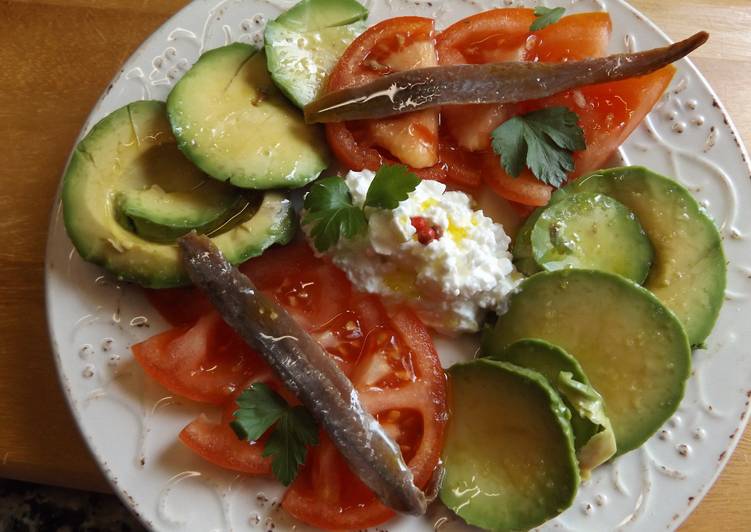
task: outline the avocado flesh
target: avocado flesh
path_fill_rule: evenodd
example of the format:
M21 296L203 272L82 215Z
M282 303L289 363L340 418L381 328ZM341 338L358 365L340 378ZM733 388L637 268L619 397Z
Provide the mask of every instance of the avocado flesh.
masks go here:
M635 215L626 207L611 197L596 193L579 193L569 195L544 209L535 223L530 236L533 257L536 263L548 271L566 268L593 269L612 272L642 284L649 272L653 256L651 244Z
M526 530L539 525L565 510L573 501L580 481L567 408L545 378L538 373L503 362L480 359L464 364L456 365L449 369L450 408L451 412L442 457L445 473L440 492L441 500L469 524L496 531Z
M527 276L531 276L542 270L535 260L532 248L531 239L532 232L536 223L546 208L544 206L533 211L524 222L517 233L512 246L513 262L516 268L522 273Z
M538 339L524 339L514 342L493 359L511 363L537 372L544 376L561 397L571 412L571 423L582 476L588 476L590 471L605 462L616 453L616 445L610 423L605 414L602 397L591 385L585 373L576 359L559 347ZM593 439L595 435L605 431L609 433ZM588 459L582 461L583 456Z
M300 112L291 105L275 86L267 70L265 55L246 44L236 43L205 53L175 87L168 98L167 108L172 128L180 149L193 163L214 178L246 189L298 188L314 180L328 164L328 150L320 127L306 125Z
M680 320L685 328L691 344L697 346L703 344L713 328L724 299L727 268L720 235L715 225L685 188L673 180L640 167L625 167L599 171L580 178L554 194L551 201L558 201L573 193L596 192L612 197L633 211L650 240L654 250L654 260L645 284Z
M149 170L149 175L160 176L178 177L175 183L158 183L144 189L127 189L118 193L117 205L126 222L133 225L137 234L147 239L172 241L194 229L204 234L228 217L234 206L244 200L237 190L201 174L200 179L191 179L195 173L175 174L172 168L158 173ZM170 157L161 157L162 162L173 162Z
M618 455L639 447L675 412L683 396L686 381L690 372L690 347L684 329L674 314L651 293L637 284L615 275L593 270L560 270L555 272L541 272L524 281L510 298L508 311L500 316L484 345L484 354L499 357L512 342L526 338L537 338L561 347L578 361L592 385L603 397L607 414L615 434Z
M268 69L278 88L297 106L301 108L316 99L322 92L326 79L348 46L367 26L364 20L368 14L368 10L354 0L304 0L268 24L265 31L265 47Z
M123 192L148 189L154 185L165 186L167 182L184 178L189 182L204 175L188 162L177 149L167 121L164 104L160 102L143 101L131 104L112 113L97 124L77 146L64 176L62 197L66 230L82 258L102 266L123 280L132 281L147 287L160 288L183 285L190 282L180 264L176 245L150 241L134 233L123 222L118 199ZM291 204L283 195L278 193L264 193L256 203L256 209L212 239L233 263L238 263L258 254L274 243L288 241L293 231ZM153 172L157 160L159 172Z

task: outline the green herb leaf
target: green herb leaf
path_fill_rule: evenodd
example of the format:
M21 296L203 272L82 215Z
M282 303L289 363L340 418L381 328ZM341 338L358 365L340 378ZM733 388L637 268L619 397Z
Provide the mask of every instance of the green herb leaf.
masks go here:
M351 238L365 231L367 227L367 221L362 210L352 205L351 195L347 186L343 179L338 177L329 177L320 180L315 183L305 198L304 205L307 212L303 221L304 225L312 224L310 233L317 250L323 252L337 243L342 236Z
M377 172L368 190L364 204L365 207L372 207L384 209L395 209L401 201L406 200L409 194L415 190L421 180L404 165L384 165Z
M492 144L494 151L501 156L501 163L508 174L517 177L526 165L539 180L555 187L560 187L567 180L567 173L574 169L572 152L585 149L586 147L583 131L578 123L578 116L566 107L552 107L513 117L494 130L492 134L493 139Z
M230 425L238 437L243 440L256 441L270 429L272 429L264 448L263 457L272 456L272 470L277 479L287 486L294 480L300 467L306 461L308 446L318 444L318 428L310 413L302 406L290 407L282 397L264 384L254 384L237 398L238 410L234 413L235 419Z
M565 8L561 7L551 8L539 6L534 9L535 20L530 27L530 31L533 32L538 31L548 26L557 22L562 17L565 12Z
M263 457L272 456L272 471L275 477L286 486L290 485L295 478L301 465L306 461L308 446L318 444L318 433L316 424L306 409L300 406L289 409L282 415L266 443L263 453Z
M235 419L230 425L239 438L251 441L256 441L276 422L282 417L288 407L285 400L265 384L257 383L243 391L237 399L238 410L234 412Z

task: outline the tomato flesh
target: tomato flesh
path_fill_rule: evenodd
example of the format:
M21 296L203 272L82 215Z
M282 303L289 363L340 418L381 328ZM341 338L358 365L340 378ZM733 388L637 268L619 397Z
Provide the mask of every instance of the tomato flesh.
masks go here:
M401 308L387 312L377 296L355 293L346 277L328 262L315 256L305 242L299 241L286 247L273 249L243 265L241 269L253 279L257 286L291 312L324 347L349 377L360 394L362 405L377 418L396 440L419 486L425 486L432 476L439 460L447 417L445 377L428 331L412 312ZM176 394L193 399L224 405L224 415L219 423L202 416L190 423L180 434L181 441L203 458L221 467L253 475L270 475L270 461L262 456L263 438L254 444L238 440L229 425L237 408L235 398L250 382L266 382L293 403L297 400L278 383L267 365L247 347L250 360L226 358L207 374L188 369L217 356L208 345L219 346L226 355L231 350L221 347L241 340L213 311L199 318L196 324L177 327L136 346L137 357L147 371ZM323 431L320 445L311 448L305 465L283 499L283 506L293 516L311 525L329 529L359 529L380 524L394 516L353 473ZM228 370L234 384L231 393L226 381L211 375L224 375ZM169 311L166 296L159 298L160 310L177 319ZM184 344L192 347L187 356L173 346ZM190 296L181 292L180 304L190 304ZM153 371L149 365L158 365L160 371Z
M385 162L398 160L415 169L432 168L438 161L438 110L425 110L385 119L331 124L326 125L327 138L337 158L350 169L357 170L369 169L375 171ZM368 29L350 45L332 72L327 86L330 91L356 86L390 73L422 67L433 66L437 64L433 33L434 20L420 17L400 17L384 21Z
M429 483L439 459L447 417L446 410L445 376L430 336L426 328L411 311L402 308L390 315L390 324L376 328L369 334L359 362L350 377L365 408L377 418L399 445L405 460L413 472L416 485L423 488ZM333 445L325 439L322 445L312 448L308 460L295 481L285 495L281 506L292 515L311 525L326 529L359 529L378 525L393 516L394 512L380 503L352 472L339 454L333 452Z

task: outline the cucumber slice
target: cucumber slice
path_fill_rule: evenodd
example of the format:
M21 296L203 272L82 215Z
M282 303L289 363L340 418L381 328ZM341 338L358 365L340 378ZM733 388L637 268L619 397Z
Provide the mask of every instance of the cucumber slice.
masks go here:
M682 397L690 369L690 347L684 330L675 315L647 290L619 276L595 270L560 270L539 273L524 281L510 299L507 312L500 316L486 342L484 351L487 355L500 356L508 346L519 339L538 338L561 347L577 359L593 386L602 395L615 435L619 455L642 445L675 411Z
M297 106L302 108L320 95L329 74L347 47L367 26L364 21L368 15L367 9L354 0L303 0L275 20L268 23L265 32L265 45L268 69L278 88Z
M442 459L445 467L445 475L440 492L441 500L468 523L490 530L526 530L539 525L563 511L573 502L580 480L567 408L545 378L538 373L503 362L481 359L449 368L451 412Z
M229 182L238 187L254 189L293 188L300 187L315 179L328 164L328 151L320 128L306 125L301 115L276 88L267 71L265 55L246 44L237 43L206 52L175 87L168 98L167 107L171 124L180 149L202 170L216 179Z
M652 246L634 213L616 200L598 193L581 193L570 195L543 210L535 223L530 236L532 252L536 264L548 271L569 268L602 270L620 275L641 284L647 278L653 257Z
M692 345L699 345L704 342L714 326L724 299L727 269L720 235L715 225L687 190L673 180L640 167L624 167L596 172L575 181L554 194L552 201L559 201L571 194L583 192L595 192L607 195L619 201L635 213L654 247L654 261L645 285L682 321Z

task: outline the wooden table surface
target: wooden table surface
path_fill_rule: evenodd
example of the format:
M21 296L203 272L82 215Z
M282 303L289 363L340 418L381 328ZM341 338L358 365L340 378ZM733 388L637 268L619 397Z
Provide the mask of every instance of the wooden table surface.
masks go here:
M0 255L0 476L105 491L108 487L81 440L59 387L48 341L44 311L43 263L49 213L64 163L85 118L115 73L142 41L187 2L183 0L0 0L0 145L5 155L0 168L0 233L8 237ZM701 28L713 34L709 43L692 56L728 108L743 138L751 140L751 108L747 100L751 77L751 0L632 0L635 4L673 37L686 36ZM748 431L720 479L684 526L683 530L751 531L751 511L747 511L746 496L751 490L751 435Z

